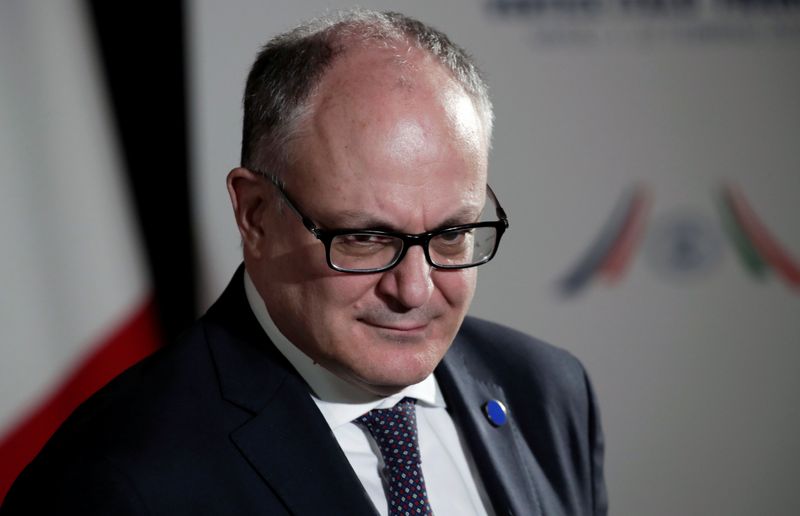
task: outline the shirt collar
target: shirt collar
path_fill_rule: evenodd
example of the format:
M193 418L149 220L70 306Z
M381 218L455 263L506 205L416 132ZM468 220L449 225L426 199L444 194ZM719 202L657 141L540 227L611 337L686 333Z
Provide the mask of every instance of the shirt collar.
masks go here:
M333 429L348 423L375 408L389 408L405 397L413 398L424 405L439 407L447 407L433 373L417 384L408 386L399 392L387 397L380 397L364 390L340 378L315 362L287 339L272 321L266 306L246 270L244 280L246 297L253 313L270 340L291 364L310 387L312 391L311 396L329 425Z

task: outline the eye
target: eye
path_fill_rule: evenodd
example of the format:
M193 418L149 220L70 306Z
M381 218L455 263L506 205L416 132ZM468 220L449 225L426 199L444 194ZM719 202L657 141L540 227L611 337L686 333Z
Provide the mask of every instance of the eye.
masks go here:
M462 257L472 248L473 238L473 230L470 228L448 231L438 235L431 240L429 245L429 249L433 257L446 257L450 260L456 257Z
M360 256L361 257L387 253L394 255L402 245L402 241L393 237L384 235L364 233L349 233L351 234L338 235L333 239L331 248L334 255Z
M457 245L463 243L471 235L472 231L471 229L464 229L458 230L448 231L444 233L440 234L436 236L437 243L441 243L449 245Z
M338 242L345 245L357 247L375 246L390 245L394 238L381 235L367 234L348 234L336 237Z

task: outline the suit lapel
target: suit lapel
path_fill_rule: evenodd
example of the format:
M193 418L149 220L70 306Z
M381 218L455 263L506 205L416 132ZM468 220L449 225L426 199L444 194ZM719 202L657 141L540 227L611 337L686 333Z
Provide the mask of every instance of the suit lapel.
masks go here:
M222 398L251 414L243 424L237 424L230 437L243 456L286 506L291 514L309 516L322 514L375 515L373 506L327 424L310 397L307 386L286 360L271 344L251 312L244 291L241 267L223 295L204 317L207 339L217 370Z
M306 391L299 395L292 383L294 379L287 379L264 409L242 427L233 432L231 438L245 457L290 509L293 514L309 516L323 514L375 515L372 505L330 430Z
M435 374L455 424L466 443L491 502L497 515L541 515L540 496L534 479L540 472L538 465L525 459L529 454L520 445L513 413L509 414L509 422L499 427L493 426L483 414L483 404L492 399L506 402L506 398L502 388L490 379L480 366L468 366L463 344L458 336L451 349L437 368Z

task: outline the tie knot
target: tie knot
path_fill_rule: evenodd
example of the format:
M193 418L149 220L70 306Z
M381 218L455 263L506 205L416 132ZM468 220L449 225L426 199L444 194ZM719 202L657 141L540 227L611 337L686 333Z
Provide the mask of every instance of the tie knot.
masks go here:
M355 420L367 429L375 440L381 450L384 460L387 464L396 463L404 463L409 466L420 463L418 447L417 429L415 407L415 400L408 398L404 398L393 407L388 409L374 409Z

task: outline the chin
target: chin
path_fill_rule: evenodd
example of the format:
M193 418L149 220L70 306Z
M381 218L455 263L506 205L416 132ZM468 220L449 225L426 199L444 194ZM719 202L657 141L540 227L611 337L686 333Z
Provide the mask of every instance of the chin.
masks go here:
M387 353L369 356L370 362L364 370L358 372L359 382L372 392L383 395L392 394L408 386L421 382L432 373L444 354L437 345L433 346L429 341L423 349L413 349L414 345L403 342L394 342L391 346L405 348Z
M406 387L420 382L426 378L429 373L415 377L405 376L401 377L377 378L373 378L368 381L364 380L360 380L358 384L367 391L380 396L389 396L398 392Z
M406 387L420 382L432 373L447 351L453 338L443 326L441 320L433 320L425 328L412 328L400 330L375 326L363 323L355 325L343 340L335 347L342 354L328 357L328 364L339 371L339 376L368 391L383 396L393 394Z

